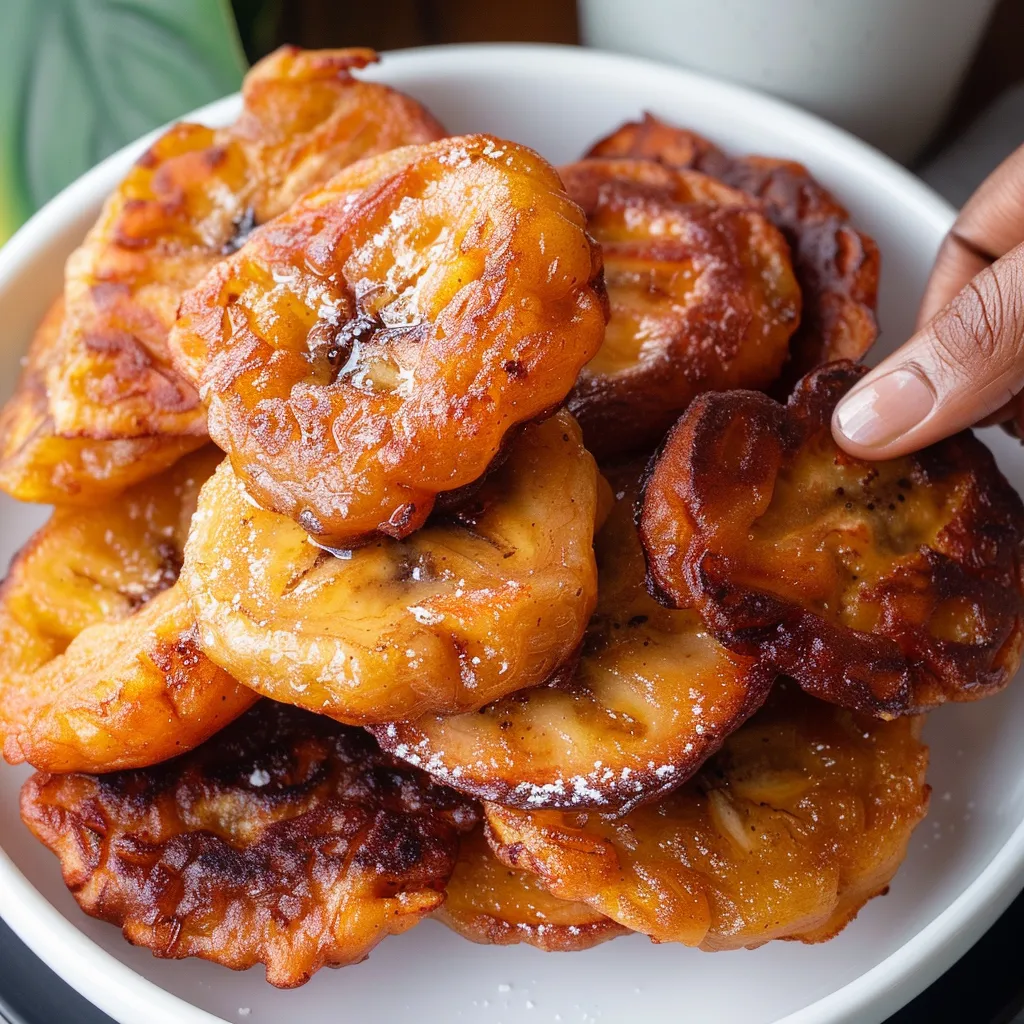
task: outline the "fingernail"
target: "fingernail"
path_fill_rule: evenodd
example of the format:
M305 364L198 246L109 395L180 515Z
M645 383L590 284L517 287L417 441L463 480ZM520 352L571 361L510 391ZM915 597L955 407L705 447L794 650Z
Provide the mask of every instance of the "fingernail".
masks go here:
M868 447L878 447L894 441L922 422L930 413L934 404L934 395L925 381L913 371L899 369L893 371L847 395L838 405L835 416L837 427L851 442Z

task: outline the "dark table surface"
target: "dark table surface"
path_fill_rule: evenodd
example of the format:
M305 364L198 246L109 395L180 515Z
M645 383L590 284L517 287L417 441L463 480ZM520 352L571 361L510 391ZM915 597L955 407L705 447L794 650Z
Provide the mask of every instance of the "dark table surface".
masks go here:
M1024 959L1020 937L1024 929L1024 899L1022 895L974 948L937 982L891 1019L891 1024L1024 1024ZM112 1024L110 1019L90 1005L51 972L0 922L0 1019L15 1024Z

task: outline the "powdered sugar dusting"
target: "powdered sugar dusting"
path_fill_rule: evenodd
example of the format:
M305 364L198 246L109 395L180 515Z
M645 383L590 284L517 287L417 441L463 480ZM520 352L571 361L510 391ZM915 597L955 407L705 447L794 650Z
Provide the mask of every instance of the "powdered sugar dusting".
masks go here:
M502 766L495 757L481 758L465 763L452 763L448 752L435 749L429 738L418 734L409 724L391 723L373 730L382 746L395 756L426 772L440 782L451 784L481 799L504 803L528 809L609 808L617 815L626 813L640 802L683 782L688 777L689 760L683 765L650 761L643 765L630 765L614 768L597 759L591 771L569 775L557 773L545 781L520 781L513 785L501 782ZM684 750L688 753L694 746L689 742ZM496 780L491 785L484 780L489 778Z

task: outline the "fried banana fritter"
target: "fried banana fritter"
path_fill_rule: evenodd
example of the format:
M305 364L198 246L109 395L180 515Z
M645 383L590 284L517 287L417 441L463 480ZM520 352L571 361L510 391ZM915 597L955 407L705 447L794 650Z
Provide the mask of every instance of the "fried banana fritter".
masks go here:
M243 113L235 124L219 130L192 124L176 124L143 155L106 204L100 218L67 264L64 323L34 362L0 424L3 455L0 483L17 497L59 502L95 492L101 496L131 485L148 471L157 472L206 438L205 414L191 385L172 368L166 341L183 293L237 246L252 227L281 213L304 189L322 182L352 161L397 146L442 138L444 130L418 103L384 86L355 80L350 73L377 58L371 50L303 51L285 47L258 63L245 78Z
M569 404L583 426L585 440L598 459L651 449L698 392L739 387L765 388L776 379L789 351L789 340L800 319L800 296L785 240L749 196L694 171L680 171L645 160L590 160L559 169L568 193L586 212L589 233L601 244L611 314L603 345L594 359L582 370Z
M191 594L205 652L224 669L265 696L305 707L353 724L384 722L434 711L471 711L509 692L544 682L577 648L596 600L597 578L593 547L598 492L596 467L570 414L563 412L526 428L509 447L507 459L460 508L441 514L403 541L386 538L351 551L322 550L291 518L258 508L226 462L203 490L187 548L182 576Z
M14 396L0 411L0 489L24 502L90 505L102 501L144 479L163 471L183 456L206 443L203 437L150 437L100 441L82 437L60 437L54 430L45 383L46 371L55 358L64 318L63 296L52 305L35 334Z
M774 675L751 658L729 652L711 638L696 612L665 609L648 595L645 585L645 561L632 517L642 463L620 467L611 477L617 501L597 539L598 601L575 671L551 685L515 693L472 713L455 716L429 715L372 729L384 748L442 781L474 796L524 808L595 808L620 814L677 786L691 775L766 698Z
M117 498L90 508L60 507L16 557L0 590L0 734L5 758L14 763L25 761L49 771L106 771L149 764L171 757L200 743L252 704L256 697L208 660L197 647L195 618L183 589L175 585L189 523L201 486L221 456L211 446Z
M209 406L210 434L229 455L235 472L262 506L290 517L322 542L349 547L380 534L402 538L422 526L440 494L471 484L484 474L512 428L557 408L600 345L605 323L599 251L588 238L583 214L566 196L556 172L531 150L490 136L474 135L398 150L353 166L303 199L208 276L185 300L170 342L179 368L198 386Z
M628 931L584 903L565 901L551 895L535 875L510 868L499 861L489 847L481 826L462 839L457 864L446 889L446 900L434 916L464 937L481 944L500 945L528 944L548 952L565 952L587 949Z
M286 44L256 64L246 76L242 89L244 108L234 130L250 155L250 161L265 183L254 212L257 225L283 212L308 190L327 181L340 170L360 160L400 147L439 140L448 132L421 103L384 84L358 80L351 73L379 61L378 53L368 48L306 51ZM240 240L236 233L232 243L236 248Z
M264 963L269 982L280 987L300 986L322 967L358 963L383 937L405 931L440 905L458 853L459 834L479 820L475 806L381 754L366 732L266 700L198 749L157 767L101 776L37 774L24 785L21 802L22 818L37 837L59 857L65 882L86 913L120 926L128 940L164 958L201 957L238 970Z
M791 384L811 369L834 359L859 360L874 342L878 332L875 314L880 266L879 252L872 238L852 228L848 211L799 163L760 156L730 157L697 133L665 124L647 113L641 122L627 123L592 147L587 156L598 158L635 158L653 160L673 167L697 169L760 199L768 216L781 229L791 247L795 272L803 295L803 313L800 327L792 338L790 360L777 389L784 398Z
M350 73L377 58L371 50L305 51L285 47L252 68L242 88L244 109L237 123L220 130L187 123L173 126L139 161L109 201L83 246L69 260L65 290L68 324L63 336L63 359L49 374L50 402L58 432L97 438L205 433L204 417L195 392L171 367L165 342L183 293L238 245L251 228L280 214L307 188L320 183L355 160L402 145L441 138L442 127L416 102L382 85L356 81Z
M792 684L780 684L759 713L733 735L694 779L659 802L638 808L619 820L595 814L517 810L490 803L484 807L497 855L512 867L534 872L553 895L587 904L622 925L660 941L676 941L710 950L752 947L776 938L820 942L837 934L871 898L884 892L904 857L911 832L925 814L927 749L918 739L919 718L883 722L810 698Z
M203 655L197 643L194 617L185 593L177 586L160 594L124 621L89 626L70 643L64 652L31 672L5 677L5 706L0 715L4 757L11 763L26 762L53 771L107 771L156 763L196 746L251 706L257 698ZM25 646L23 634L0 611L0 642Z
M1024 640L1024 576L1022 570L1024 507L983 444L967 431L913 455L882 462L864 462L847 455L834 444L829 422L837 402L867 370L840 361L813 372L799 382L785 407L755 392L707 394L697 398L670 433L648 476L640 524L651 580L666 601L678 606L695 605L715 636L731 650L755 656L824 699L885 717L915 712L952 700L973 700L1000 690L1016 673Z

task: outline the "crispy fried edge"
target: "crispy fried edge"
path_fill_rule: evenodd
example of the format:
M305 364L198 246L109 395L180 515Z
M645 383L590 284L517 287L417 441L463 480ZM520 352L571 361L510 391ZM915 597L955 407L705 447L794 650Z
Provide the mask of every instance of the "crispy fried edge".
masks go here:
M718 303L723 295L743 296L739 309L770 309L770 303L747 302L750 290L736 282L748 279L750 267L734 265L729 244L722 241L723 236L708 228L717 246L717 258L707 260L716 250L695 248L690 243L665 239L604 243L605 257L621 255L628 259L642 255L651 261L706 260L700 275L706 286L697 289L695 304L662 319L667 329L659 339L656 360L650 357L611 374L581 372L567 402L584 427L588 446L601 461L633 451L649 450L659 441L691 399L705 389L720 389L714 379L722 363L720 337L708 346L723 312ZM632 191L638 202L646 190L664 189L665 195L649 198L698 224L727 225L729 219L747 218L749 251L756 253L763 267L771 250L785 258L790 283L795 279L787 240L766 215L759 200L699 170L636 158L590 158L560 167L569 194L590 219L601 202L604 187L625 190L627 202ZM727 333L741 326L743 333L733 337L728 362L735 377L737 364L743 368L744 387L770 387L785 367L794 330L799 330L801 299L800 288L794 288L789 336L772 351L772 360L762 359L757 374L751 369L749 326L729 321ZM706 198L691 205L667 194L685 185L708 192ZM615 176L631 166L649 168L665 177L660 181ZM786 292L763 290L777 299ZM777 316L778 330L783 330L783 316ZM729 243L735 241L734 231L728 230Z
M320 962L309 972L286 977L261 958L231 963L203 953L180 949L175 938L172 949L162 953L131 927L127 912L121 913L119 908L127 901L109 885L104 885L95 896L96 910L87 908L79 899L79 892L88 886L100 865L90 848L85 833L96 833L86 816L99 810L95 797L90 798L82 811L61 807L51 799L43 799L43 793L52 785L62 786L78 778L102 787L105 777L80 773L66 775L38 772L24 782L20 795L21 818L34 836L59 859L64 883L87 915L120 927L125 938L130 944L143 946L159 959L182 959L194 957L219 963L233 970L245 970L261 963L265 966L268 982L278 988L293 988L303 985L324 966L344 966L361 962L372 949L390 935L399 934L418 923L442 905L444 897L443 887L421 893L420 905L410 904L407 912L392 922L393 927L381 929L368 950L350 959L331 963L321 950ZM453 841L451 871L456 864L458 835L471 829L479 820L479 815L465 813L472 807L468 801L456 799L450 809L437 811L437 820L452 830ZM285 706L285 714L298 714L331 729L366 735L360 730ZM235 849L225 837L200 829L184 829L176 834L212 839L222 848ZM155 768L167 775L177 765L202 754L202 747ZM382 754L372 767L385 767L392 762L404 775L414 774L413 770ZM135 923L150 933L160 923L142 918ZM293 822L309 814L316 814L322 803L284 821ZM383 849L382 856L407 856L409 851ZM131 853L115 854L132 869ZM368 822L372 830L381 811L379 806ZM425 777L427 789L445 789ZM261 706L273 702L262 702L248 712L258 714ZM118 833L122 839L132 835L119 826ZM256 844L275 825L266 826ZM237 730L246 724L244 720L232 724ZM173 788L173 775L163 789ZM134 769L134 773L145 773L154 769ZM218 743L216 736L209 743ZM223 868L214 861L214 868Z
M983 509L992 520L1005 524L1016 554L1012 572L1017 584L1015 592L970 572L971 545L960 539L961 559L939 554L976 588L984 588L1004 619L1009 611L1016 619L983 670L978 658L951 659L952 687L909 655L895 638L837 625L772 594L730 583L725 576L730 555L714 550L713 527L701 524L702 509L716 510L725 498L716 446L728 424L745 415L753 425L740 468L743 474L728 484L747 490L772 486L782 459L794 453L815 430L827 429L837 401L868 369L842 360L819 368L800 380L785 407L763 394L743 391L699 396L677 423L648 467L639 514L640 535L648 559L648 583L654 597L670 606L697 605L706 623L724 647L760 658L780 672L794 676L804 688L823 699L881 717L914 714L948 700L973 700L1003 688L1015 673L1024 644L1024 505L999 471L989 450L967 430L909 458L925 480L957 472L968 475L973 483L969 512L960 512L942 530L951 537L973 534L964 517ZM882 680L886 695L880 696L874 684Z

